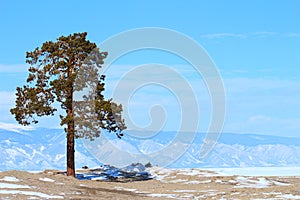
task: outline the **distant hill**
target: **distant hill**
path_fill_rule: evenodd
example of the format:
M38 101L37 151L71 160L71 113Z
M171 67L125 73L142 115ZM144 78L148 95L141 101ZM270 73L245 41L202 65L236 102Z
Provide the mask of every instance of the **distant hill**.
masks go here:
M66 140L64 131L60 129L48 129L38 128L38 129L27 131L17 132L5 130L0 130L0 170L29 170L36 171L34 170L55 169L65 169L66 164L65 150L66 146L65 144ZM76 145L76 167L80 168L81 167L86 165L91 166L96 166L100 164L82 147L82 144L79 139Z
M198 133L186 153L169 167L178 168L216 167L251 167L274 166L300 166L300 138L294 138L248 134L223 133L219 139L217 144L213 150L204 160L200 160L198 156L205 134ZM32 170L57 169L65 169L65 134L63 130L59 129L49 129L39 128L34 130L18 132L0 129L0 171L7 170ZM117 139L114 134L110 134L109 137L124 149L132 148L145 153L155 151L172 140L177 132L162 132L150 139L138 139L134 137L130 137L131 132L128 132L121 140ZM76 144L76 167L80 168L83 166L95 167L101 164L84 148L81 140L79 139ZM142 135L143 133L137 133Z
M195 160L196 155L194 152L201 147L197 142L191 146L187 153L173 165L174 167L179 166L183 167L187 166L192 167L199 167L197 166L206 167L266 167L271 166L275 167L292 166L300 166L300 138L294 138L248 134L243 134L223 133L219 139L217 144L210 154L202 161Z

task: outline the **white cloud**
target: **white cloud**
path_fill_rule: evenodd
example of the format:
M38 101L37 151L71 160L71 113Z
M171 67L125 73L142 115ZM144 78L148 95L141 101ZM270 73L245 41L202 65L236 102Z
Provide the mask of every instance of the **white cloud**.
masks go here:
M223 78L227 99L227 114L226 123L224 129L225 132L273 134L294 134L300 131L300 122L298 109L300 106L300 81L276 78L258 77L236 77L232 78ZM155 90L150 87L142 87L131 95L135 98L132 98L130 104L132 110L140 115L142 114L148 117L148 112L152 105L158 104L163 106L168 111L166 116L170 116L181 107L176 101L176 95L183 95L185 103L189 104L190 99L194 99L187 92L187 87L179 81L186 81L193 89L192 93L196 96L200 109L201 120L205 120L204 127L209 123L211 111L211 99L203 79L191 66L174 66L166 67L166 69L153 71L153 67L148 70L142 70L137 75L123 76L128 72L133 72L138 68L135 66L113 66L107 71L106 90L107 97L112 97L118 100L118 95L113 94L116 86L121 80L123 88L117 92L120 96L128 94L130 88L135 88L132 86L142 86L141 82L145 80L152 80L157 83L164 83L168 87ZM15 92L0 91L0 109L1 113L0 118L2 122L1 126L16 131L22 131L24 127L14 124L3 124L3 122L14 122L13 116L9 113L9 109L14 105L15 99ZM234 75L241 75L241 73L248 73L246 70L237 70L233 71ZM49 126L49 119L40 122L44 126ZM174 120L170 118L170 129L174 127ZM170 93L167 88L171 89L174 88L175 94ZM256 36L260 34L272 35L272 33L263 33L256 33ZM130 102L124 102L120 101L119 103L127 104ZM161 85L156 85L156 87L161 87Z
M198 93L208 93L205 83L202 78L193 67L189 66L166 66L161 68L154 65L153 66L140 68L134 66L126 68L126 66L113 67L107 71L106 89L105 94L109 97L114 97L115 98L122 95L126 96L130 94L140 93L140 92L149 97L153 95L157 97L163 96L164 98L168 93L168 95L173 92L173 95L180 95L187 94L192 90L197 90ZM190 98L192 96L185 95L186 98Z
M23 72L27 72L29 67L28 65L24 64L14 64L10 65L6 64L0 64L0 73L12 73Z
M0 122L0 129L8 130L11 131L15 132L20 133L23 131L35 130L34 129L34 127L30 126L23 126L18 124L14 124L10 123Z
M300 123L300 118L282 118L274 117L263 115L256 115L250 117L244 121L234 122L232 121L225 124L224 128L224 132L245 133L250 133L268 135L286 136L291 137L299 137Z
M201 37L211 39L216 39L229 37L236 38L244 38L248 36L245 34L228 33L212 33L214 34L209 34L201 35Z
M269 122L273 119L271 117L262 115L255 115L257 116L253 116L248 119L247 123L252 124L259 123L264 122L262 123Z
M254 133L276 135L286 136L284 135L299 137L298 134L300 130L299 114L298 109L300 106L300 81L294 80L288 80L260 77L262 78L227 78L224 80L227 98L227 114L226 123L224 127L224 132L250 133Z
M274 89L278 92L285 92L290 91L292 95L295 92L300 92L300 82L296 80L287 80L276 78L271 78L257 77L253 78L241 77L236 77L232 78L223 78L228 93L237 92L242 92L247 93L252 92L256 92L258 93L260 91L264 92L268 92L268 90Z
M10 110L14 105L15 101L15 96L14 92L2 91L0 91L0 121L11 122L14 120L13 116L11 115Z
M233 70L233 73L244 74L249 73L249 70L239 69L235 69L237 70Z
M260 32L252 32L248 34L248 36L252 36L256 37L261 38L269 37L277 35L277 33L275 32L262 31Z
M10 113L10 109L14 107L15 105L15 92L1 91L0 92L0 129L10 130L16 132L20 132L23 130L31 130L34 128L30 126L25 127L17 124L14 124L15 120L14 116ZM56 128L60 127L60 123L58 115L61 114L65 114L61 112L60 107L58 103L54 103L53 107L55 107L60 111L56 112L57 116L46 116L39 118L38 117L39 124L35 126L38 126L36 127Z
M0 92L0 105L1 107L6 106L12 106L14 104L15 100L15 92L1 91Z
M238 38L242 39L247 38L264 38L277 36L284 37L300 37L300 33L281 33L266 31L257 31L257 32L239 33L218 33L204 34L199 37L211 39L231 38Z
M300 81L277 78L263 77L239 77L235 76L249 72L244 70L235 70L233 78L227 77L223 79L227 98L227 125L223 130L227 132L248 133L275 134L279 135L284 132L288 132L288 134L293 134L300 131L300 128L296 119L299 115L296 108L300 107ZM138 77L148 77L144 79L152 79L156 82L160 82L170 84L176 86L176 91L183 91L172 95L168 91L162 92L158 92L163 90L153 90L149 87L143 87L136 91L133 99L131 99L130 105L134 112L138 113L140 120L145 120L140 116L142 112L147 117L148 111L151 106L158 103L167 109L167 116L170 117L170 111L173 113L179 108L176 101L176 94L183 94L185 103L190 101L191 96L187 94L186 87L179 83L179 79L172 73L161 73L164 71L153 71L143 70ZM211 116L211 98L208 92L203 79L200 75L194 77L195 69L184 66L171 66L190 84L193 89L193 94L196 95L197 102L200 106L201 123L206 128ZM116 85L123 78L123 74L135 68L133 67L129 68L120 66L120 71L113 70L108 74L107 91L110 95L109 96L118 100L117 96L122 94L127 95L130 91L128 89L135 85L141 85L138 78L127 79L124 83L120 84L125 87L117 92L116 96L112 95ZM129 102L118 101L124 105ZM116 77L111 79L112 75ZM281 126L276 125L281 123Z
M287 33L286 36L289 37L300 37L300 33Z

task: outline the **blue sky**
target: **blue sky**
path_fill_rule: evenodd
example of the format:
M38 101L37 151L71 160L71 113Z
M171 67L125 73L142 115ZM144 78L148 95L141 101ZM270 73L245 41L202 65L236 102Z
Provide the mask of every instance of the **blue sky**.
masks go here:
M42 2L32 1L9 1L1 2L0 15L0 127L15 127L16 122L13 117L9 115L9 108L14 105L14 91L16 87L24 83L27 75L25 63L25 52L32 50L46 41L53 40L62 35L66 35L76 32L88 31L88 39L99 44L111 36L130 29L148 27L160 27L176 30L194 39L207 51L218 68L222 77L226 91L227 101L226 119L224 126L224 132L251 133L300 137L300 55L300 28L299 24L300 14L299 10L300 2L296 0L278 1L265 0L241 1L168 1L164 1L102 1L71 1L73 3L57 1ZM209 117L210 108L208 95L201 79L184 72L180 66L187 64L176 56L160 52L143 51L125 55L116 62L116 66L130 66L148 63L161 63L172 66L183 74L197 92L197 96L201 109L201 124L198 131L205 131L209 122ZM149 116L141 111L158 102L162 102L162 98L175 102L174 107L166 102L166 112L170 112L166 126L166 130L177 129L178 113L173 110L177 105L171 94L154 88L145 88L144 92L138 93L134 96L133 101L135 106L131 107L133 120L139 125L143 126L149 124ZM108 76L107 85L109 96L114 80L120 70L115 70ZM58 120L54 119L41 121L40 126L54 127L58 126Z

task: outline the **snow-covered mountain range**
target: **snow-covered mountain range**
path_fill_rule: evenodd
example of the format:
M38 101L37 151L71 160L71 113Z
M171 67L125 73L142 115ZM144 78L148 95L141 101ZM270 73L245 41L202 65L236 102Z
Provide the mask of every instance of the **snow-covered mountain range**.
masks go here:
M61 129L49 129L39 128L33 130L23 131L25 130L19 131L0 130L0 171L7 170L33 170L31 171L49 169L65 169L66 163L65 149L66 139L64 131ZM98 163L84 148L83 149L79 139L76 148L76 161L77 167L81 167L86 165L91 166L97 166Z
M248 134L243 134L223 133L219 139L217 144L211 152L204 160L200 160L198 156L205 134L200 133L196 135L194 140L187 151L175 162L169 167L180 168L213 167L243 167L284 166L300 166L300 138L294 138ZM59 129L50 129L39 128L30 130L15 131L0 129L0 171L7 170L30 170L59 169L65 169L65 134L63 130ZM138 139L125 134L121 140L116 138L112 133L111 139L121 146L118 148L132 148L138 151L143 152L155 151L171 141L176 132L162 132L150 139ZM84 147L82 140L76 140L76 167L79 168L83 166L96 167L102 165Z

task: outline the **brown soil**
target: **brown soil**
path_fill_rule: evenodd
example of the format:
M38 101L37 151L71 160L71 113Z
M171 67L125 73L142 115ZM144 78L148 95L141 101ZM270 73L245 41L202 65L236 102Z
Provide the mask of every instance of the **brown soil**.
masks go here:
M257 177L235 176L221 176L213 172L195 169L189 171L183 170L168 170L157 168L152 168L150 173L155 174L154 180L127 182L111 182L103 181L81 180L65 176L59 172L50 170L39 173L32 173L21 171L8 171L0 173L0 199L47 199L53 198L76 199L131 199L129 200L141 199L230 199L300 199L300 177ZM14 181L9 179L15 178L19 179ZM28 187L23 188L19 185ZM32 194L27 192L33 192Z

